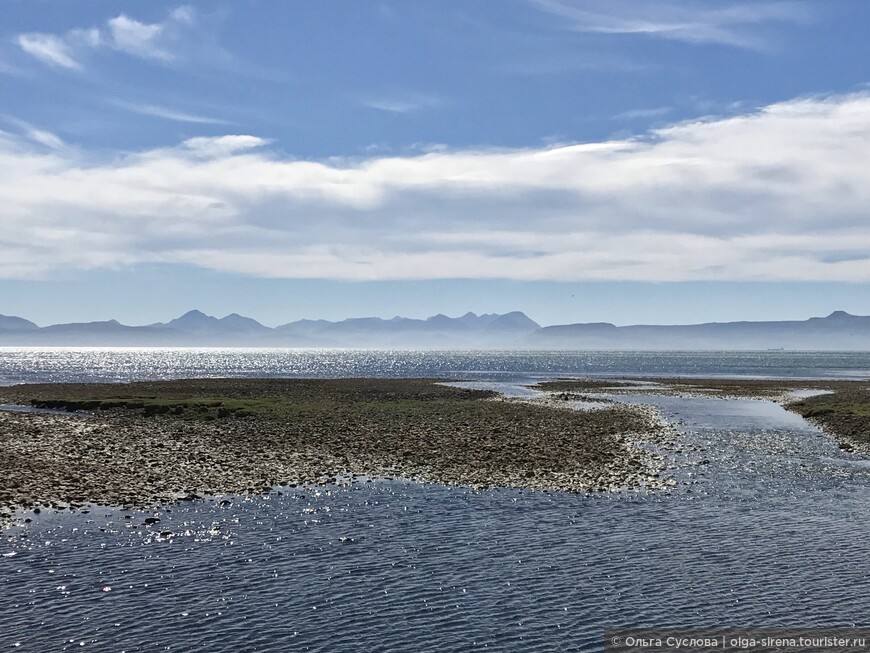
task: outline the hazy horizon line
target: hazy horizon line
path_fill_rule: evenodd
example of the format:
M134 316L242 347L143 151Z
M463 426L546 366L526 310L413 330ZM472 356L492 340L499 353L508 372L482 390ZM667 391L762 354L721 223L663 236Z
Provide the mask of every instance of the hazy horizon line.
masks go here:
M469 310L459 315L453 316L440 312L421 317L397 314L390 317L374 315L353 315L338 319L331 319L312 317L305 317L279 323L274 326L262 322L256 318L236 312L231 312L219 317L196 308L193 308L165 321L156 320L140 324L127 323L114 318L87 320L59 321L48 324L40 324L23 315L0 313L0 318L22 319L34 324L39 328L72 324L94 324L116 322L122 326L137 328L163 326L192 313L198 313L204 316L218 321L235 316L254 321L266 328L273 329L303 321L337 323L353 320L380 320L386 322L393 320L427 321L440 316L456 320L471 314L477 317L482 317L495 315L500 316L518 313L538 324L541 328L585 324L594 324L611 325L616 327L653 326L690 326L707 324L799 322L841 314L857 317L870 317L851 313L843 310L835 310L827 315L809 315L801 319L763 319L759 320L741 319L712 320L696 322L653 323L649 322L618 323L600 320L564 322L557 322L550 324L544 324L536 320L521 309L499 313L479 313Z

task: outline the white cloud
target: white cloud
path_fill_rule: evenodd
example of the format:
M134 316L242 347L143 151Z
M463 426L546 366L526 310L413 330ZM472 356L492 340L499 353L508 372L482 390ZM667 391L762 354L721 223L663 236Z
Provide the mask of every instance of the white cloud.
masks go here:
M197 114L193 114L164 107L157 105L143 105L121 101L114 101L113 104L133 112L141 114L178 122L201 124L222 125L230 125L230 121Z
M170 18L180 24L184 24L193 25L196 21L196 13L193 7L187 6L180 6L170 12Z
M28 136L34 141L46 147L53 149L58 149L62 148L66 145L63 140L55 134L46 130L35 128L30 128L28 131Z
M673 111L671 107L659 107L657 108L631 110L622 112L614 116L614 119L621 120L630 120L661 117Z
M76 70L81 68L80 64L73 56L73 48L63 39L55 35L36 33L20 34L16 40L20 48L25 52L47 64L63 68Z
M395 96L372 97L362 99L360 103L364 106L382 111L394 113L407 113L417 111L422 109L436 107L445 103L442 99L432 95L420 94L400 94Z
M215 157L228 156L240 151L258 148L268 145L269 141L258 137L246 135L227 135L216 137L196 137L185 140L182 144L190 150L204 156Z
M711 43L751 49L766 49L766 43L752 29L770 23L804 23L810 20L810 12L806 3L789 0L719 3L712 7L690 2L650 2L646 0L583 0L579 2L567 0L531 0L533 4L567 22L567 28L579 32L619 35L634 34L693 43Z
M361 101L364 106L365 106L383 111L397 113L405 113L413 111L419 108L418 104L413 102L394 99L378 99L374 98Z
M83 61L91 52L109 49L140 58L167 61L174 59L173 48L180 40L183 30L195 24L195 11L188 7L179 7L172 11L163 22L150 24L141 22L123 14L106 21L105 26L71 30L61 35L38 33L18 34L16 41L22 50L46 64L71 70L83 69Z
M743 115L672 125L641 138L530 149L432 151L414 155L310 161L290 159L256 136L237 135L191 139L179 145L96 161L70 147L49 151L0 132L0 227L0 276L30 276L41 271L151 263L188 264L257 276L359 279L449 278L696 280L823 280L870 281L870 91L847 96L796 99Z
M107 28L111 38L112 46L117 49L139 57L167 60L172 58L171 54L162 48L160 40L164 30L164 26L160 24L145 24L122 14L107 21Z
M24 137L35 143L51 149L60 149L66 147L65 143L60 137L53 133L39 128L30 123L11 116L1 116L4 121L18 128Z

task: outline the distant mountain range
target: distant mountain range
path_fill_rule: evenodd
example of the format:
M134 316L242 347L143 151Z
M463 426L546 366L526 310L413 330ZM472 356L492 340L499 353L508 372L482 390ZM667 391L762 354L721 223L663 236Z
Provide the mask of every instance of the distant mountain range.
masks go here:
M870 316L855 316L842 311L836 311L826 317L816 317L801 321L730 322L689 325L641 325L617 327L609 323L574 324L544 327L531 334L527 341L528 347L540 349L685 350L755 350L776 349L799 350L870 350Z
M870 350L870 316L855 316L839 310L824 318L816 317L801 321L734 322L687 325L639 325L619 327L609 323L584 323L542 327L521 312L479 315L470 312L456 319L439 314L426 319L396 318L353 318L335 322L324 320L301 320L273 328L267 327L251 318L233 314L219 319L194 310L168 322L139 326L127 326L113 320L99 322L60 324L43 327L23 318L0 315L0 346L214 346L406 348L437 349L458 348L483 349L636 350Z
M355 318L334 322L323 320L301 320L273 328L268 327L251 318L233 314L219 319L193 309L172 321L141 326L125 326L114 320L97 322L60 324L40 328L32 322L16 317L0 316L0 345L125 346L227 346L405 348L491 348L512 347L541 327L521 312L480 315L470 312L456 319L439 314L424 320L398 317L387 320L379 318Z

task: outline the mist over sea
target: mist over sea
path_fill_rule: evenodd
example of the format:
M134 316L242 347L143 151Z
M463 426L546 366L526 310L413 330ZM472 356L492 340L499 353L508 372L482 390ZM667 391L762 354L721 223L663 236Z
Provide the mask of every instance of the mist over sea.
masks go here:
M620 626L865 626L870 599L866 546L870 533L870 461L839 449L834 441L803 419L768 401L638 396L627 400L652 403L680 431L679 450L668 454L680 484L673 492L578 494L422 485L405 479L280 489L268 495L222 496L140 512L96 506L86 514L47 511L0 534L0 648L21 651L452 651L601 651L604 628ZM127 380L200 376L432 376L484 382L509 392L540 378L558 376L711 376L851 379L870 377L870 353L712 352L442 352L240 349L33 349L0 349L0 383ZM159 529L143 521L158 514Z

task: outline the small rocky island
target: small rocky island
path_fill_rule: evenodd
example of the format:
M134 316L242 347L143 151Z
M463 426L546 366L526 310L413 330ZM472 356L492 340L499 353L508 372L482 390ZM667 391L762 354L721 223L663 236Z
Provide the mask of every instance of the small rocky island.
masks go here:
M57 412L0 412L0 507L10 508L44 506L77 508L89 503L143 507L207 494L269 491L273 486L336 481L356 477L402 477L437 483L566 490L581 492L629 487L659 487L667 481L658 478L656 461L636 443L663 437L666 430L652 409L615 404L592 412L508 399L493 392L458 388L433 379L200 379L122 384L55 384L14 386L0 389L0 402Z

